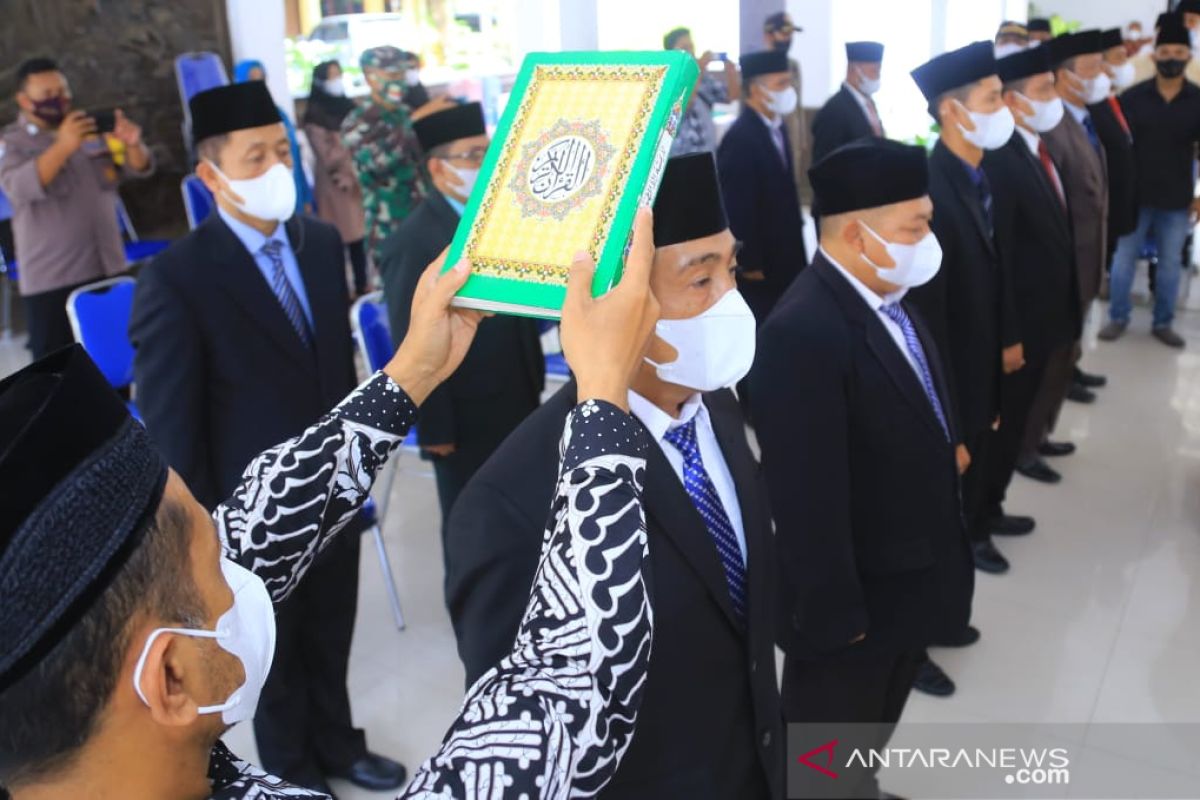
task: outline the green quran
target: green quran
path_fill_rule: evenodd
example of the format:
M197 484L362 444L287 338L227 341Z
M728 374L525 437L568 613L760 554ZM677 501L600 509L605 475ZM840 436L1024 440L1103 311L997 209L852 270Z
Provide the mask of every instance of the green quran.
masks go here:
M570 264L576 252L587 251L597 264L592 293L600 296L618 282L637 209L653 203L679 123L699 75L696 60L682 51L530 54L525 60L448 253L446 270L466 257L473 272L453 303L462 307L551 319L560 318Z

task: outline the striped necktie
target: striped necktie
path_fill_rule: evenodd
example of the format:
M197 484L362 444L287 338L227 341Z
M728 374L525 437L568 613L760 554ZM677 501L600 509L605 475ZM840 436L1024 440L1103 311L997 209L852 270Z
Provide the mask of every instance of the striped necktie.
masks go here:
M723 569L735 615L744 623L746 618L746 583L745 566L736 534L715 487L704 466L701 456L696 433L696 420L694 416L690 421L668 431L664 438L682 454L684 463L683 470L685 490L701 517L716 546Z
M882 311L900 327L908 350L917 366L922 387L949 442L950 436L943 407L934 386L932 376L924 350L913 323L899 303L890 303L882 306Z
M313 344L313 334L293 286L287 278L281 253L283 243L277 240L270 240L263 246L262 251L272 262L272 289L292 326L306 347L312 350Z

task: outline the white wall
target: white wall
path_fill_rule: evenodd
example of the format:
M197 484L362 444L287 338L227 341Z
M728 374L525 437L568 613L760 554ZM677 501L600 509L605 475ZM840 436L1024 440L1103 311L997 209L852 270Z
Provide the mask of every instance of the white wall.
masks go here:
M288 89L284 43L285 35L285 16L283 0L226 0L231 46L234 63L246 59L255 59L262 62L267 73L267 84L277 104L295 119L294 105ZM229 76L233 80L232 68Z
M530 52L556 51L562 49L562 34L559 15L559 0L517 0L516 53L518 61Z

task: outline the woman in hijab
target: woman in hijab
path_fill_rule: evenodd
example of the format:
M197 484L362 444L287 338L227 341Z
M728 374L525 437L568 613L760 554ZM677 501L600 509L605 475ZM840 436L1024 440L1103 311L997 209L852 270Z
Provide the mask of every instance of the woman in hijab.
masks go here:
M346 96L340 65L335 61L326 61L316 66L313 72L310 94L302 121L303 129L315 156L315 192L318 216L336 227L347 247L353 271L354 295L361 295L367 291L367 263L365 245L365 216L361 188L350 153L342 143L340 132L342 121L356 103Z
M283 108L278 108L279 112L287 132L290 145L297 194L296 213L300 213L311 206L313 200L311 187L305 174L295 128L290 116ZM256 80L266 81L265 69L261 61L248 59L239 62L235 65L234 82L239 83Z

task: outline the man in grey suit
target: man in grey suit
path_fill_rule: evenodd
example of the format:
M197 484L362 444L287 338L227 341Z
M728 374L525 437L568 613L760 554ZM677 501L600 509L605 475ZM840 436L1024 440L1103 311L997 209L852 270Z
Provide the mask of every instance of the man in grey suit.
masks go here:
M1087 105L1106 100L1112 85L1103 69L1103 38L1098 29L1055 38L1048 45L1055 71L1055 87L1066 108L1060 123L1042 136L1061 176L1069 208L1074 242L1076 276L1081 321L1086 320L1087 313L1098 294L1107 256L1108 181L1106 156ZM1062 477L1040 457L1067 455L1075 450L1072 442L1051 442L1046 438L1053 429L1065 398L1088 403L1096 398L1086 385L1102 385L1104 379L1077 371L1076 364L1083 353L1079 340L1052 356L1030 416L1027 442L1040 442L1035 453L1028 453L1018 469L1024 476L1053 484Z
M458 370L429 396L421 410L416 432L423 456L433 462L443 519L447 516L462 487L506 437L527 416L539 406L546 368L535 321L506 315L482 320L479 333ZM393 339L399 344L407 332L413 296L422 271L451 243L489 144L480 103L468 103L437 112L413 123L415 132L427 159L434 190L384 243L381 273Z

